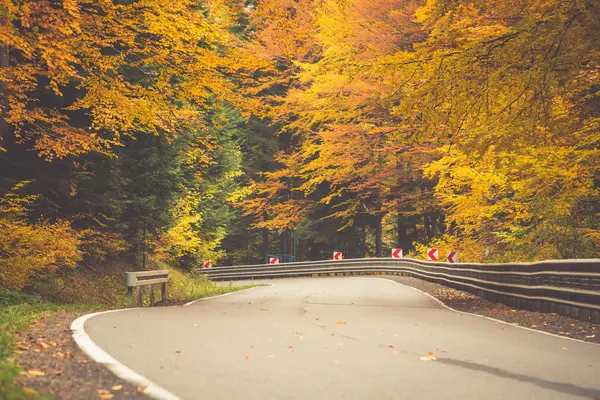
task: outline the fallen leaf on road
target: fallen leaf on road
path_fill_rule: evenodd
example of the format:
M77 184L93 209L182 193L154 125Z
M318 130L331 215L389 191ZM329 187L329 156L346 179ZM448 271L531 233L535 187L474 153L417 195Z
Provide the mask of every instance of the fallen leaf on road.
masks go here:
M249 354L245 354L245 358L248 359L252 359L253 357L253 356Z
M565 350L565 351L569 349L566 347L561 347L561 350Z
M428 352L428 356L429 354L430 356L434 354L433 352Z
M495 321L491 323L494 325L497 325L499 323Z
M194 327L197 327L199 325L197 324L193 324Z
M97 389L97 394L100 399L112 399L114 396L110 391L102 389L98 390Z
M28 370L26 371L26 375L30 377L34 377L45 376L46 374L42 371L35 369L31 369L33 370Z
M389 344L387 344L386 347L391 348L393 348L393 345Z
M530 326L530 327L534 329L537 328L537 325L533 324Z
M336 324L341 325L346 324L346 322L344 321L337 321Z
M330 333L330 336L334 336L335 334L334 333Z
M116 385L111 387L111 390L115 391L119 391L123 389L123 385Z
M176 350L175 352L176 354L180 354L182 352L180 350Z
M419 361L435 361L436 359L436 357L431 355L429 356L423 356L418 358Z

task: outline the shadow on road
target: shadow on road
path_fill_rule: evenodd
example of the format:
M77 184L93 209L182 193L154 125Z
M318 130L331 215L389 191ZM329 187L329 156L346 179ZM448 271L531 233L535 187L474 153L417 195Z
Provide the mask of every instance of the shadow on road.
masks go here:
M600 390L577 386L573 384L549 381L541 378L519 374L493 367L476 363L446 358L438 358L437 361L447 365L451 365L472 370L480 371L501 377L534 384L543 388L561 392L567 394L592 398L600 398Z

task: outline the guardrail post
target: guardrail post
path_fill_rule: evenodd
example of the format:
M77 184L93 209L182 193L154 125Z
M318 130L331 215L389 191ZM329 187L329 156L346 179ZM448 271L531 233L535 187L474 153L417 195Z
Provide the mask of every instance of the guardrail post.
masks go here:
M152 286L153 285L148 285L149 294L150 306L154 306L155 302L154 301L154 292Z
M127 287L127 303L128 307L131 307L133 302L133 287Z
M143 299L142 286L138 286L136 287L137 293L137 299L138 307L143 307Z
M590 322L593 323L597 324L600 323L600 311L596 310L592 310L591 313Z
M579 317L579 308L575 307L570 307L570 317L578 319Z
M590 310L586 309L581 309L579 313L579 319L583 321L588 322L590 319Z
M161 301L166 301L167 297L167 284L166 282L161 284Z

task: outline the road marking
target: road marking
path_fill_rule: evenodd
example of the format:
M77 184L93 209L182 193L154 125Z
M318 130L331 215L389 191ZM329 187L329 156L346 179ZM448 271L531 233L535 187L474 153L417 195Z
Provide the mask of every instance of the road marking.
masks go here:
M104 314L135 309L134 307L126 309L112 310L88 314L78 318L72 322L71 329L73 332L73 338L81 350L96 362L103 365L120 378L138 386L146 386L144 393L152 398L162 400L179 400L181 399L164 388L122 364L99 347L87 334L84 329L85 322L93 317Z
M143 308L127 308L125 309L111 310L92 313L80 317L74 320L71 325L72 336L80 349L94 361L105 366L115 375L124 380L138 386L147 386L143 393L154 399L163 400L181 400L180 398L159 385L153 382L124 365L100 348L87 334L84 328L86 321L96 316L111 313L139 309ZM219 295L202 298L190 302L184 305L185 306L192 304L198 301L210 299L244 291L256 288L261 286L254 287L240 290Z
M253 289L259 287L265 287L261 285L262 286L256 286L249 288L239 290L230 292L224 294L206 297L194 300L187 303L182 306L185 307L193 304L197 302L216 298L230 295L236 293L238 293ZM274 285L269 285L272 286Z
M569 337L559 335L539 330L533 329L519 325L515 325L511 323L501 320L486 316L458 310L452 308L443 303L443 302L432 295L414 287L398 282L388 278L374 278L376 279L380 279L388 281L410 288L419 292L431 298L448 310L458 313L469 315L486 319L492 321L501 323L512 327L524 329L530 331L547 335L563 339L594 345L600 345L599 343L595 343Z

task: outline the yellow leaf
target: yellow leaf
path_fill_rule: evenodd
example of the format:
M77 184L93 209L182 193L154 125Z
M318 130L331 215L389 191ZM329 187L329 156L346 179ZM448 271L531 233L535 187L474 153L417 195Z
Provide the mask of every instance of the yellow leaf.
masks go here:
M98 389L97 392L98 398L103 399L112 399L114 396L110 391L102 389Z

